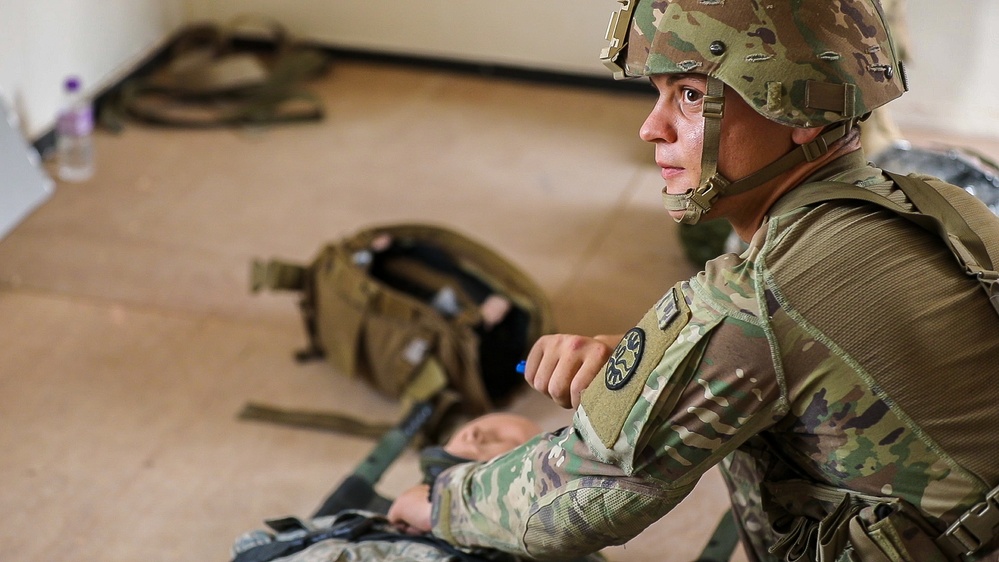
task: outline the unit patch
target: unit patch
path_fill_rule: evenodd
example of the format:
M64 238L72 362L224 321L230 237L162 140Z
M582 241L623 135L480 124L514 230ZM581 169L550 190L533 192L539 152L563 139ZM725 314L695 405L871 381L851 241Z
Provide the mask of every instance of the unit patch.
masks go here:
M658 366L666 351L676 340L690 319L691 314L679 285L669 291L654 307L649 310L636 327L628 331L615 349L604 369L604 384L592 384L583 392L581 404L596 434L607 449L612 448L619 437L629 415L641 396L650 374Z
M605 370L605 385L610 390L618 390L626 385L640 363L645 345L645 331L638 327L634 327L626 333L608 361Z

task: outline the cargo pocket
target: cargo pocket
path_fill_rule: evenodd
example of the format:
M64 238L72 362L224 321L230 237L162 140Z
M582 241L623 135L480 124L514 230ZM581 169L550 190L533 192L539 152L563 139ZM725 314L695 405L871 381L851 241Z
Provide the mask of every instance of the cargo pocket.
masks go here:
M864 509L850 521L850 542L854 550L862 556L856 558L864 561L871 560L889 562L948 562L949 560L935 544L934 539L939 533L929 526L915 508L906 502L900 500L875 505Z
M375 388L395 398L401 397L417 370L434 351L437 344L437 335L432 327L420 317L425 312L417 302L409 303L407 299L382 292L375 298L364 319L360 344L362 351L362 361L359 369L363 376L367 377Z
M348 376L358 375L358 356L362 325L368 308L368 302L378 288L366 277L365 272L342 260L338 260L335 255L329 255L316 271L315 286L316 328L317 338L328 360L333 367Z
M851 561L849 557L844 557L844 551L849 548L850 540L849 528L851 522L861 510L862 506L857 504L852 496L847 494L829 514L818 522L806 516L797 516L782 536L769 551L785 562L830 562Z

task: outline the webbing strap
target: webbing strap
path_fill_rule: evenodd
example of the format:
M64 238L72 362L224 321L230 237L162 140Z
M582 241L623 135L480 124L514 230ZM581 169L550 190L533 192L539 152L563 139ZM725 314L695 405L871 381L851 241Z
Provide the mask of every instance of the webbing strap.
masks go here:
M289 409L251 402L246 404L238 416L241 419L269 422L281 425L329 431L349 435L373 438L380 437L393 428L393 424L369 421L352 415L333 411L324 411ZM440 399L439 408L450 408L454 401L443 392L448 383L443 367L431 356L424 364L402 392L403 406L409 408L418 403Z
M682 194L670 194L663 191L664 206L670 211L686 211L679 223L696 224L702 215L708 211L718 197L734 195L745 192L760 186L801 163L814 161L828 152L830 145L850 132L853 126L853 121L845 121L832 126L812 141L802 145L750 175L741 179L731 182L716 171L720 133L713 130L720 127L721 109L709 111L709 107L706 103L705 108L704 141L702 149L702 173L699 186ZM711 81L709 80L709 95L704 100L711 100Z
M252 402L246 404L238 416L241 419L270 422L275 424L328 431L350 435L372 438L376 438L382 435L394 426L389 423L372 422L354 417L333 412L308 410L286 409Z
M251 272L250 277L251 291L255 293L263 289L276 290L302 291L306 286L307 267L278 260L261 261L256 259L251 265Z
M703 126L704 130L702 148L701 173L701 184L705 183L716 174L719 154L721 123L724 113L725 102L724 95L724 83L716 78L708 77L706 84L706 94L703 100L702 113L704 120Z
M773 179L801 163L814 161L828 152L830 145L847 134L852 128L854 124L850 121L845 121L832 126L812 141L802 145L749 176L732 182L725 190L725 195L732 195L744 192L759 186Z
M703 127L701 161L701 173L698 187L678 195L670 194L663 190L663 199L665 207L669 210L685 212L680 221L687 224L696 224L705 213L710 210L715 200L720 196L729 182L717 171L721 133L721 122L724 115L725 99L724 100L725 85L721 80L709 76L706 80L706 94L703 100Z
M948 238L957 237L966 252L970 253L974 261L972 265L982 271L993 269L993 265L983 241L970 227L966 221L948 201L936 190L924 182L913 177L887 173L920 212L932 217L938 221L934 226L939 234L947 234Z
M984 243L955 208L934 188L918 178L885 172L905 194L916 210L908 210L885 197L866 189L840 182L817 182L797 188L782 197L772 208L771 216L808 205L840 199L859 200L871 203L892 211L902 217L939 236L947 245L966 273L978 280L988 296L995 310L999 313L999 274L994 268Z

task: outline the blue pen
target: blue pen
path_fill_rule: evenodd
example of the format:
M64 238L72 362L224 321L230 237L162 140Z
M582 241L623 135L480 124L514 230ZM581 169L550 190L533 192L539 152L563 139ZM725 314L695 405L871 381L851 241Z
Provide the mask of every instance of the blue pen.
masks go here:
M522 360L517 364L516 368L516 372L520 374L524 374L526 370L526 360Z

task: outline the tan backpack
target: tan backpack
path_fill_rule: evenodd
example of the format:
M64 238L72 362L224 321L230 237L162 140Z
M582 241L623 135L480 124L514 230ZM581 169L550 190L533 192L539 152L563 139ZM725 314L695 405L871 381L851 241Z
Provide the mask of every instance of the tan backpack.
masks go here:
M542 290L521 270L489 248L454 231L436 225L400 224L367 228L325 246L308 266L274 260L253 263L252 289L288 290L301 292L300 304L308 338L308 348L297 356L302 360L324 356L339 374L361 378L387 397L421 401L446 390L457 394L463 413L475 416L492 410L522 384L516 367L539 336L554 330L550 305Z

